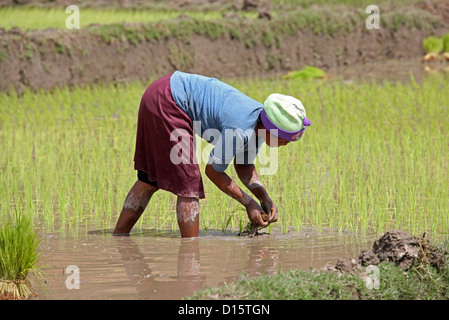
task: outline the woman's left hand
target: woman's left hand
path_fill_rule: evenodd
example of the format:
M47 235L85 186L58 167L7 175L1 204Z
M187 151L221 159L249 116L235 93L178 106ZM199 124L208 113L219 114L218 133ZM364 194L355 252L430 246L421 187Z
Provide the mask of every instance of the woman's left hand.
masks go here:
M278 211L277 207L271 199L266 201L261 201L261 206L264 210L269 216L268 223L276 222L278 218Z

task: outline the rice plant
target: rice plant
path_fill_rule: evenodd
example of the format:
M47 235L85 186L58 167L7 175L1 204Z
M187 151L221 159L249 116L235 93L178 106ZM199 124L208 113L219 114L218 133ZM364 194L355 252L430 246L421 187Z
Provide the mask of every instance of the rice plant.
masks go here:
M32 221L32 217L18 214L11 215L5 215L0 217L2 223L0 227L0 297L8 299L27 299L32 298L36 295L30 282L28 277L31 273L36 279L40 280L42 274L38 264L41 258L41 254L38 248L40 241L35 230L33 228Z

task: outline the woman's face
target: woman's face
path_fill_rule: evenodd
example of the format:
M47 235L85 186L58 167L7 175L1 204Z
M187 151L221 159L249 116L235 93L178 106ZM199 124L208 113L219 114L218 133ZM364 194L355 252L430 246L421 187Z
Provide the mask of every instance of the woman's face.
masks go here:
M284 146L290 143L292 141L290 141L280 138L277 137L268 132L265 140L266 144L270 147L279 147ZM276 143L277 140L277 145Z

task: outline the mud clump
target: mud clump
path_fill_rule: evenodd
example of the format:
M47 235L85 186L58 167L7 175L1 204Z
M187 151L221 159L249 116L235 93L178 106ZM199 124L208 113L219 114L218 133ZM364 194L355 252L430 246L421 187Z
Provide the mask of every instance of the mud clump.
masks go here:
M260 230L266 227L262 226L261 226L254 223L250 221L245 227L243 231L238 234L239 236L243 236L254 237L260 235L259 230ZM267 221L269 217L268 214L264 213L262 213L262 219L265 221Z
M339 259L336 264L334 268L335 268L335 271L342 273L353 273L357 272L362 271L361 265L360 265L356 259L352 259L346 260Z
M420 266L427 265L434 266L439 272L446 261L445 253L441 251L428 240L423 237L412 236L402 231L392 230L387 232L374 242L371 250L363 250L357 259L343 260L339 259L335 266L328 265L323 268L327 271L335 271L341 273L352 273L361 272L364 267L371 265L377 265L382 262L391 262L398 266L403 270L407 270L416 265Z
M429 240L425 239L425 236L421 237L412 236L402 231L393 230L386 233L374 242L372 252L362 252L359 257L359 262L363 265L376 264L376 256L380 262L392 262L399 266L402 269L409 269L415 262L428 264L440 269L444 263L444 256Z

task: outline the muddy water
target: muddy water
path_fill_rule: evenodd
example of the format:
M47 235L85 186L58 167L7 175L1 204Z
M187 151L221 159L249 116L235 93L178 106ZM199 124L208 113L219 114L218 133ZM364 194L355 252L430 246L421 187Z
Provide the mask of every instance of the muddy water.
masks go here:
M195 239L181 239L176 232L157 233L150 230L141 230L128 237L120 237L112 236L110 230L96 230L81 234L62 235L58 233L45 234L41 248L46 257L41 264L45 265L46 281L42 288L36 286L41 299L178 299L192 294L197 290L204 287L214 287L235 281L244 272L252 276L275 273L281 270L319 268L330 262L334 262L339 258L355 258L361 250L371 246L374 235L357 236L348 232L336 232L329 230L304 229L299 232L292 232L287 234L274 231L269 235L254 238L240 237L236 233L208 232ZM74 268L79 270L79 277L73 272Z

